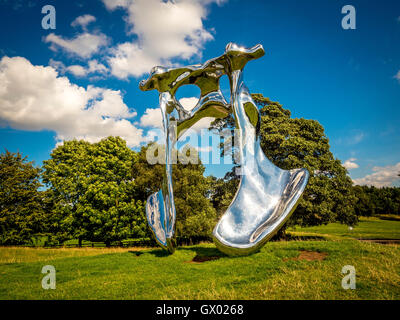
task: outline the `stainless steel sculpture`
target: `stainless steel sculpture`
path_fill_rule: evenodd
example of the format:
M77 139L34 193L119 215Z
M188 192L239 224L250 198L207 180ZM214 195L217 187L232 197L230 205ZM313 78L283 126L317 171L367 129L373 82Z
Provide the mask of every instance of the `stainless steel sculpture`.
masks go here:
M223 252L230 255L245 255L255 252L281 228L293 212L308 182L309 173L306 169L282 170L268 160L261 149L259 133L260 119L259 111L243 81L242 73L247 62L261 57L266 53L261 45L248 49L230 43L222 56L209 60L205 64L171 69L154 67L148 80L142 80L139 87L143 90L157 89L160 93L160 105L163 121L166 150L165 154L166 166L164 181L160 191L151 195L147 200L146 213L149 225L160 245L171 253L175 250L174 231L176 215L174 203L171 170L171 157L174 144L185 131L204 117L224 118L233 113L235 124L240 134L237 148L241 162L241 181L234 199L215 227L212 235L217 247ZM190 111L185 110L175 97L176 89L187 84L195 84L201 89L200 98L195 108ZM231 92L231 103L227 102L220 91L219 82L223 74L229 77Z

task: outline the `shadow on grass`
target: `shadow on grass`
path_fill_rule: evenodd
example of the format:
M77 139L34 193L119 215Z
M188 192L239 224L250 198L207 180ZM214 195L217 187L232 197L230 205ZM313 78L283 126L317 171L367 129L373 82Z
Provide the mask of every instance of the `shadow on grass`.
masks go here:
M165 250L160 248L161 249L154 249L143 251L139 254L147 253L145 254L150 254L160 258L162 257L166 257L170 256L170 253ZM132 253L136 254L136 252L132 251Z
M130 253L138 257L144 253L141 251L130 251L132 250L128 251Z
M177 250L183 250L192 251L196 252L196 255L200 257L216 257L220 258L225 257L229 257L223 253L216 248L214 247L190 246L188 247L181 247Z
M186 261L186 262L191 263L203 263L209 261L217 260L221 258L233 258L221 252L216 248L210 247L194 246L192 247L182 247L178 250L185 250L189 251L194 252L196 253L195 257L190 261Z
M194 246L183 246L176 249L178 251L188 251L195 252L196 254L192 261L195 262L203 262L212 260L216 260L223 257L229 257L215 248L210 247ZM135 251L128 251L137 256L139 256L144 253L152 255L159 258L167 257L171 255L170 253L165 250L161 249L151 249L153 250L139 252Z
M326 237L317 235L299 235L287 234L286 239L282 239L285 241L327 241ZM279 241L281 240L277 240L275 241Z

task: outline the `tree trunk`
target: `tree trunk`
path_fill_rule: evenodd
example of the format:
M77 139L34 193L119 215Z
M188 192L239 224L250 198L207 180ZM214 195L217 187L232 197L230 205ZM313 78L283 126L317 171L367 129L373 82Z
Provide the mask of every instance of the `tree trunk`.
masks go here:
M283 240L288 240L288 235L286 233L286 228L288 227L284 226L272 237L271 241L272 240L278 241Z
M80 237L78 240L78 245L80 249L82 246L82 240Z

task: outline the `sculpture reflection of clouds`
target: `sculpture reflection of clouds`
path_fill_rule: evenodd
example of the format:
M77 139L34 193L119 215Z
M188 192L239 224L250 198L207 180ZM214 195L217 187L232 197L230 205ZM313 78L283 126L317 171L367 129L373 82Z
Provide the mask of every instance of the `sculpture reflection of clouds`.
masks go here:
M165 226L165 209L164 202L162 198L162 192L160 191L153 194L148 198L146 205L146 215L148 223L154 234L158 242L164 246L167 246L166 236L165 229L164 224Z
M237 157L241 165L241 181L233 201L215 227L213 233L214 240L218 248L225 253L235 255L248 254L256 251L280 229L294 210L307 183L309 175L306 169L284 170L277 167L265 157L260 145L259 129L260 125L260 113L242 79L242 71L247 62L265 55L261 45L248 49L229 43L224 55L208 61L205 64L181 68L169 69L158 67L154 68L149 79L140 83L141 90L159 89L166 149L165 156L166 161L165 182L162 187L161 197L149 197L154 201L160 202L158 208L165 208L165 220L161 214L147 214L156 219L160 219L160 224L150 221L150 227L157 225L164 229L165 239L156 239L161 245L173 253L174 245L175 205L174 207L170 159L175 142L204 118L225 119L232 113L238 133L235 146L238 151ZM187 84L196 84L201 92L199 100L193 109L187 111L175 97L176 89ZM219 81L222 75L228 75L231 88L231 104L227 103L220 90ZM150 211L157 206L145 206ZM161 232L152 228L153 232Z

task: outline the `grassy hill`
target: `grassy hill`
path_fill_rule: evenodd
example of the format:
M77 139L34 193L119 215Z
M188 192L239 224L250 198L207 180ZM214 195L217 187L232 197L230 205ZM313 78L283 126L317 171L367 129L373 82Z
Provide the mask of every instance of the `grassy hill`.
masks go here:
M400 299L400 249L398 245L387 245L357 241L353 238L381 238L400 239L400 222L368 219L362 221L357 228L349 230L344 226L329 225L316 228L296 229L293 233L299 235L322 235L327 240L317 241L302 241L270 242L258 253L245 257L227 257L220 253L212 243L179 248L174 255L166 255L161 249L117 248L53 249L33 248L0 248L0 299ZM57 273L57 287L54 291L41 289L42 267L49 264L55 266ZM341 285L343 275L341 271L344 265L353 265L356 270L356 290L344 290Z

